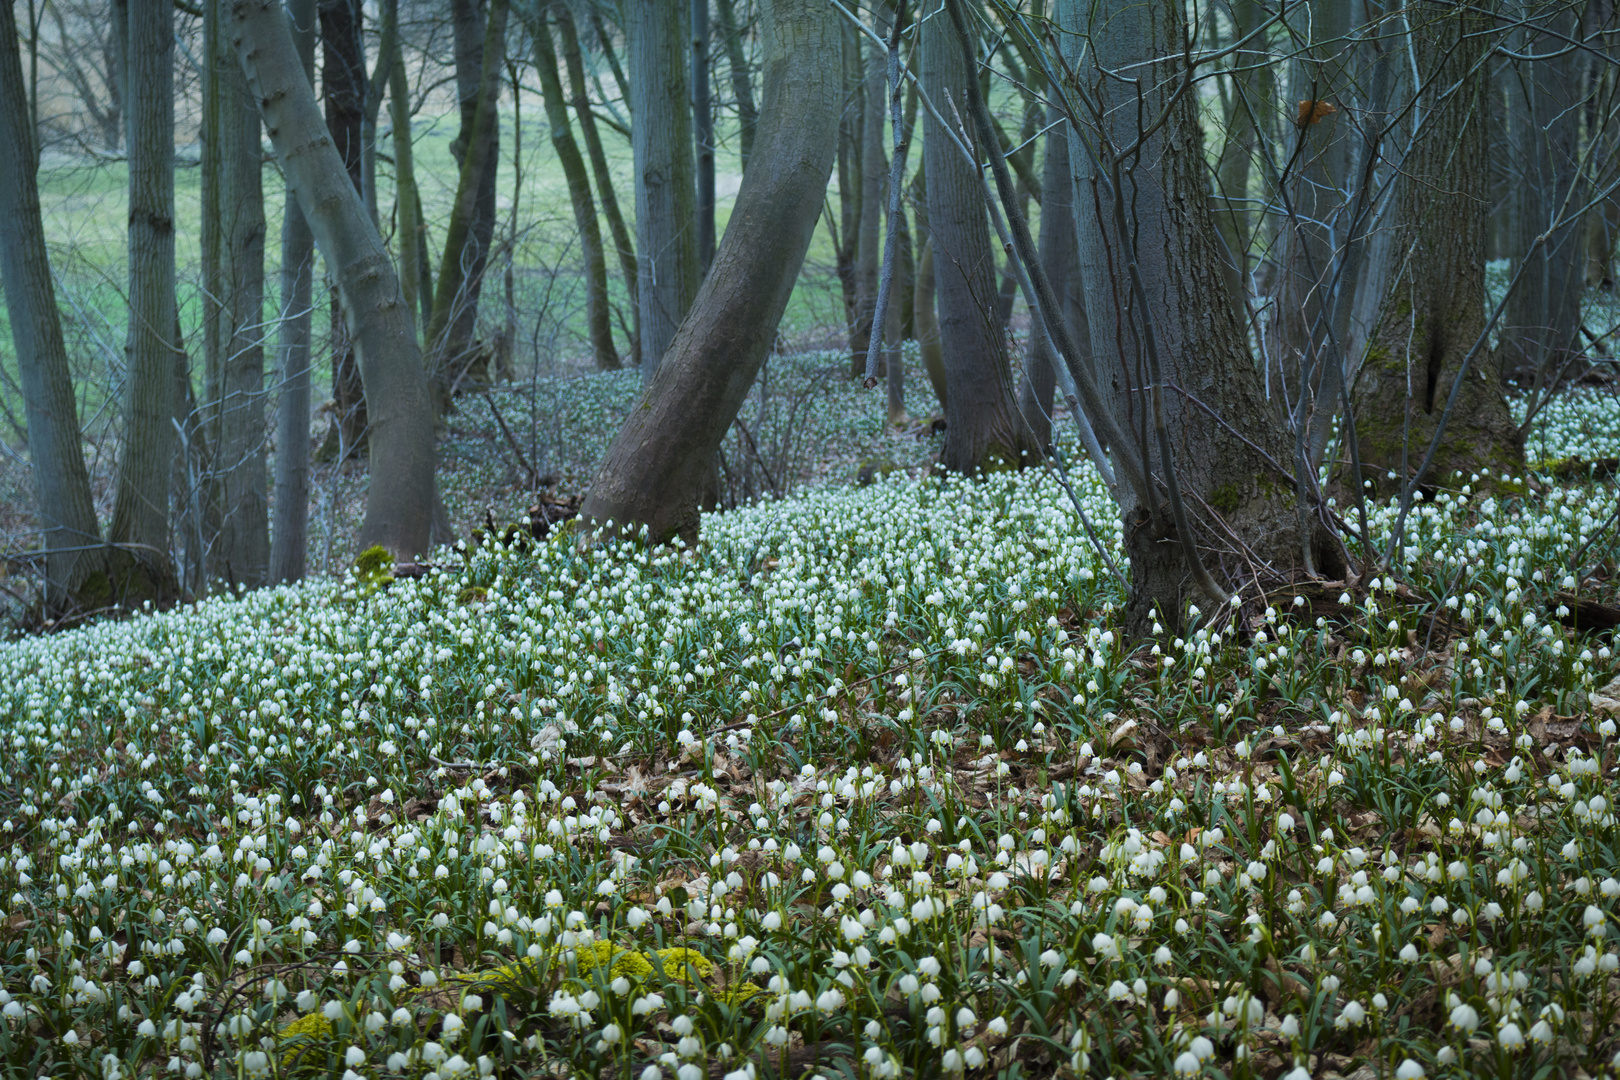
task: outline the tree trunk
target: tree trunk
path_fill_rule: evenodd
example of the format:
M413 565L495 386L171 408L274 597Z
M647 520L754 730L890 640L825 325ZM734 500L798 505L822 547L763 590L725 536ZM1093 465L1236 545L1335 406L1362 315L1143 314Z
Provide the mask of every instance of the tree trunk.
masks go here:
M1400 270L1368 346L1354 394L1356 426L1363 475L1381 486L1388 472L1404 478L1419 465L1457 380L1460 363L1484 330L1488 89L1481 65L1488 42L1490 20L1463 16L1448 5L1427 0L1411 8L1413 54L1422 78L1424 130L1403 162L1396 193L1396 240ZM1428 476L1447 484L1459 470L1465 484L1474 472L1497 475L1522 468L1523 448L1494 373L1482 355L1471 363Z
M940 460L942 468L967 475L1002 468L1019 468L1042 451L1017 407L1006 341L996 318L996 265L986 217L984 191L976 170L930 113L924 123L924 156L927 175L928 222L932 243L940 338L946 374L946 437ZM944 111L948 95L962 111L969 72L948 19L934 16L923 23L922 79L925 90Z
M576 25L567 3L557 0L552 9L557 21L572 106L579 122L595 181L603 215L607 221L624 278L628 303L632 313L631 365L640 369L639 311L635 247L622 215L590 101Z
M1119 493L1132 586L1127 625L1132 634L1144 633L1158 611L1168 625L1178 625L1192 596L1208 604L1182 541L1196 545L1217 589L1250 589L1257 574L1287 579L1300 567L1339 571L1333 538L1311 518L1302 537L1290 478L1271 471L1256 447L1278 462L1292 460L1281 414L1266 395L1226 291L1208 200L1208 185L1194 92L1180 93L1184 14L1178 0L1065 0L1059 7L1067 57L1103 120L1086 113L1070 144L1081 269L1095 370L1104 392L1113 393L1115 414L1139 435L1139 452L1156 486L1147 493L1122 484ZM1122 161L1120 149L1139 143L1139 118L1163 116L1166 121ZM1166 499L1175 489L1191 512L1184 514ZM1194 534L1185 538L1176 527L1180 518Z
M765 0L764 102L757 131L752 166L742 184L711 272L638 407L615 438L591 487L581 515L600 526L629 531L644 526L655 541L697 533L699 502L715 455L768 354L819 216L834 155L840 93L838 13L820 0Z
M43 613L48 619L76 607L92 576L100 574L105 558L84 459L72 380L54 294L35 174L27 154L0 154L0 282L4 292L27 421L28 447L35 488L37 518L44 558ZM27 146L30 120L15 21L0 18L0 145ZM95 598L85 595L85 604L95 604Z
M287 583L303 580L306 572L310 458L312 288L315 259L313 236L290 186L285 190L281 247L279 335L276 370L281 389L277 407L277 446L274 481L274 530L272 535L269 578L272 582ZM293 0L288 5L289 23L305 77L313 87L316 9L314 0ZM405 225L402 213L402 247Z
M1347 194L1352 186L1354 124L1343 108L1354 88L1355 73L1346 59L1355 53L1347 39L1351 25L1351 5L1339 0L1309 0L1295 30L1311 44L1290 64L1290 96L1302 103L1294 118L1305 117L1293 130L1292 169L1285 177L1293 214L1282 226L1275 290L1276 312L1269 327L1267 356L1272 367L1272 393L1285 393L1290 404L1306 390L1299 384L1302 375L1319 367L1306 362L1314 355L1313 334L1320 338L1321 319L1331 303L1336 264L1343 250L1335 241L1348 229ZM1339 281L1338 290L1352 290L1355 282Z
M214 176L205 176L204 236L212 235L213 282L204 300L208 329L205 410L210 467L207 477L208 535L207 576L249 589L263 584L268 575L269 543L264 448L263 354L262 341L265 226L261 172L260 116L231 47L211 25L204 136ZM211 24L219 15L212 5L206 17Z
M322 49L322 83L326 127L357 193L362 189L362 121L366 95L361 0L317 0ZM367 439L368 411L352 342L352 328L345 326L342 305L335 289L331 297L330 314L334 420L321 456L341 459L357 452Z
M715 153L715 130L711 86L709 0L691 0L691 84L695 139L699 279L706 276L714 257L716 224Z
M906 320L912 309L911 299L915 288L915 272L910 233L902 202L902 208L896 220L896 252L889 304L886 315L883 372L886 390L887 419L891 426L901 426L910 422L904 403L904 369L903 342L907 336Z
M326 263L332 270L350 327L370 413L369 433L371 474L365 518L359 534L359 547L383 546L400 558L411 558L427 551L438 501L434 477L433 412L411 317L387 252L369 220L338 151L326 134L279 0L234 0L230 10L231 37L276 153Z
M1260 43L1250 43L1232 56L1232 73L1225 88L1225 121L1220 154L1214 175L1215 185L1212 208L1215 226L1221 241L1224 278L1241 325L1249 325L1247 305L1249 256L1253 238L1251 220L1247 202L1252 159L1259 147L1254 117L1270 108L1276 89L1269 58ZM1233 0L1230 11L1235 43L1245 40L1260 24L1263 13L1259 0Z
M841 25L845 104L840 118L836 163L838 195L838 218L835 224L829 215L828 226L834 250L836 276L839 282L849 350L851 378L858 378L864 373L867 337L857 333L859 322L858 276L859 236L861 221L861 203L864 190L861 155L865 91L862 60L864 40L852 26Z
M887 202L886 189L889 170L885 148L885 117L887 109L887 50L863 37L856 39L856 48L864 63L859 124L859 193L857 225L854 238L854 314L849 344L855 365L863 374L874 326L882 248L882 219ZM875 10L875 30L882 36L887 37L892 5L884 3Z
M717 0L717 9L726 51L730 80L737 110L741 168L744 173L750 160L757 113L753 93L751 73L746 57L742 33L737 23L733 0Z
M1074 341L1083 354L1079 362L1091 368L1089 330L1079 263L1069 156L1068 124L1057 105L1050 105L1045 119L1051 127L1044 142L1045 152L1041 182L1043 195L1040 223L1039 256L1047 277L1057 291ZM1054 364L1062 361L1051 352L1046 335L1032 331L1026 374L1020 386L1020 410L1034 431L1039 446L1047 447L1051 440L1055 384Z
M127 146L129 179L127 372L124 392L125 428L109 539L121 549L111 575L113 601L129 604L167 598L176 587L170 553L169 509L171 468L174 455L176 331L173 142L173 8L169 0L129 0L129 89Z
M1532 12L1528 3L1524 14L1554 32L1544 34L1529 28L1514 35L1513 49L1523 54L1549 56L1508 72L1512 89L1515 156L1521 170L1514 183L1516 236L1510 254L1516 268L1526 258L1531 262L1504 309L1499 346L1501 377L1527 386L1541 371L1548 380L1557 376L1580 354L1579 330L1582 289L1581 220L1573 213L1585 200L1581 174L1581 68L1586 54L1567 44L1581 33L1578 18L1571 9L1556 13ZM1534 238L1546 233L1546 242L1533 247Z
M618 370L621 365L612 337L608 303L605 253L589 176L573 135L550 29L541 13L531 19L529 29L535 43L535 58L553 145L567 185L579 239L585 275L587 326L595 364L599 370Z
M477 19L483 29L481 60L475 63L463 40L472 34L476 0L457 0L455 22L457 37L457 79L461 96L462 132L450 147L460 166L457 189L449 217L426 343L432 356L437 404L443 412L466 373L474 352L477 306L494 226L494 191L498 162L498 102L504 56L505 29L509 8L508 0L491 0L487 20Z
M688 105L685 18L687 5L669 0L625 0L625 21L633 76L630 82L635 180L639 303L643 385L649 383L693 301L699 281L695 218L695 186L691 111Z
M414 316L419 312L424 333L431 316L431 289L420 288L425 265L425 227L414 170L414 148L408 82L403 56L402 37L398 29L398 0L384 0L382 14L385 31L382 38L392 51L384 58L388 66L389 103L394 155L400 284L408 307Z

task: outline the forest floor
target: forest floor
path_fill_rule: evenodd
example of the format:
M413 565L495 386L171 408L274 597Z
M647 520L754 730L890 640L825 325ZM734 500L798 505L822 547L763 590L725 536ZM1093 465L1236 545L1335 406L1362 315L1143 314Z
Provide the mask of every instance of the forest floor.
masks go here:
M1240 610L1189 611L1190 628L1136 644L1121 638L1122 589L1083 537L1065 492L1043 468L972 484L920 475L928 440L882 433L879 400L834 379L801 404L799 436L840 452L796 457L798 492L707 517L696 547L580 546L558 536L444 552L424 578L351 574L0 645L0 1060L7 1075L368 1077L897 1075L1358 1077L1612 1075L1620 1061L1620 837L1614 814L1620 667L1607 631L1574 628L1579 598L1613 604L1620 503L1600 461L1620 458L1614 394L1600 389L1566 394L1539 421L1525 493L1495 498L1460 476L1414 512L1398 572L1247 600ZM631 391L621 375L570 380L531 437L493 392L512 437L491 434L470 400L452 423L485 470L547 471L565 492ZM1115 517L1090 469L1074 469L1075 488L1094 522ZM883 454L899 467L863 487L853 469ZM1372 507L1372 533L1387 538L1392 509ZM491 517L519 515L527 490ZM803 359L785 388L820 369Z

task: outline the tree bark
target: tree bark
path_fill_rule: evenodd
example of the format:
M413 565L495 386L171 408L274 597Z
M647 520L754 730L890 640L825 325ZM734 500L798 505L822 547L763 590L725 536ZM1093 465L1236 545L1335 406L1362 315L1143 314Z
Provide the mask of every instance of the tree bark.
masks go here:
M742 33L737 23L733 0L716 0L721 32L726 50L730 81L737 111L741 169L745 172L751 156L757 113L753 92L751 70L746 58Z
M451 148L460 165L457 189L449 217L426 343L432 355L437 402L441 412L448 409L450 398L463 377L473 351L478 300L494 227L494 190L498 160L498 102L504 55L505 29L509 8L508 0L491 0L487 20L479 20L483 28L481 60L475 66L462 40L470 34L474 0L457 0L457 68L462 110L462 132ZM477 81L470 80L468 71L477 71Z
M936 282L939 330L946 375L946 437L939 464L947 470L967 475L1003 468L1018 468L1041 455L1040 447L1017 407L1009 357L996 314L996 266L986 218L984 191L976 171L930 113L924 123L924 156L927 175L928 218ZM969 72L948 20L941 16L923 21L922 79L924 88L949 120L952 101L965 122L964 95Z
M1520 54L1549 56L1508 71L1513 103L1513 142L1520 171L1514 183L1516 233L1510 254L1516 268L1523 259L1531 262L1503 312L1499 351L1502 378L1528 385L1540 371L1552 379L1578 355L1582 283L1581 220L1571 212L1584 201L1576 186L1584 187L1581 176L1581 66L1586 54L1567 43L1580 35L1579 19L1572 9L1551 13L1536 11L1526 2L1523 14L1553 33L1526 28L1511 45ZM1545 232L1547 242L1534 246L1534 239Z
M326 127L357 193L362 190L362 121L366 95L361 0L317 0L322 50L322 83ZM330 302L333 422L321 455L339 459L356 453L365 442L368 423L367 405L352 343L351 328L344 324L342 305L334 289Z
M1484 330L1488 90L1481 66L1491 21L1462 15L1449 5L1426 0L1410 6L1413 54L1422 77L1424 130L1404 160L1397 184L1395 234L1400 270L1370 341L1353 397L1362 474L1381 487L1389 472L1403 478L1419 465L1459 376L1460 363ZM1476 358L1465 378L1428 476L1447 484L1459 470L1464 484L1474 472L1496 475L1523 467L1523 448L1494 373L1482 358Z
M653 541L696 534L700 501L714 457L766 359L819 217L834 154L840 93L838 13L820 0L765 0L764 100L750 168L743 181L715 261L692 310L636 408L611 445L582 508L582 516L604 529L633 530L645 526Z
M691 112L688 104L685 19L687 5L669 0L625 0L625 18L632 74L630 84L635 181L639 303L643 385L650 382L696 295L699 281L695 215L695 185Z
M640 369L639 307L636 251L620 208L590 101L577 28L568 4L560 1L553 4L569 86L571 104L578 120L595 181L603 215L607 221L624 279L628 304L632 312L631 365Z
M229 13L232 40L284 172L325 260L335 276L354 344L368 404L371 477L359 546L383 545L397 557L410 559L427 551L438 501L434 475L433 412L412 321L390 259L321 120L279 0L234 0Z
M52 282L34 168L27 154L0 154L0 273L17 361L27 426L29 455L35 488L37 521L44 553L43 613L48 619L72 609L92 576L102 573L105 557L83 454L73 386ZM30 120L15 21L0 18L0 146L27 146Z
M310 455L312 287L315 259L313 236L289 184L285 189L281 246L279 335L276 370L281 389L277 407L277 448L274 479L274 529L271 542L269 580L286 584L302 580L306 574ZM316 9L314 0L292 0L287 6L289 24L305 78L313 86ZM402 247L405 226L402 213Z
M1259 149L1254 116L1272 107L1276 81L1262 46L1253 42L1232 56L1232 73L1223 91L1226 97L1220 155L1214 173L1215 188L1212 209L1215 226L1222 243L1223 275L1241 325L1248 325L1247 305L1249 254L1254 236L1247 201L1252 159ZM1260 24L1263 13L1259 0L1233 0L1230 11L1235 43L1245 40Z
M585 279L587 326L595 365L600 370L618 370L621 365L612 337L608 300L605 252L589 175L573 134L550 28L541 10L529 18L529 32L535 43L534 52L552 144L567 185L579 239Z
M1179 0L1065 0L1059 7L1064 50L1090 103L1070 141L1080 261L1095 369L1104 392L1112 391L1116 416L1137 435L1154 489L1146 493L1122 484L1119 494L1132 587L1126 629L1142 635L1160 612L1167 625L1180 625L1189 598L1208 603L1182 541L1196 545L1217 589L1241 590L1261 574L1287 579L1301 569L1341 570L1333 538L1309 515L1302 537L1291 479L1270 469L1262 452L1278 463L1292 460L1281 414L1266 394L1227 295L1208 204L1208 185L1193 89L1181 94L1184 15ZM1164 115L1165 123L1140 144L1139 118ZM1191 538L1179 533L1172 491L1179 490Z
M714 258L716 217L715 160L715 130L711 83L709 0L691 0L691 86L694 123L697 188L697 214L699 278L705 277Z
M889 169L885 149L885 118L888 100L886 87L887 50L862 36L855 43L863 62L859 126L859 178L860 188L854 244L854 311L850 336L850 351L859 370L863 373L875 321L883 230L883 213L887 203L886 189ZM892 12L890 3L877 6L874 28L880 36L887 37Z
M176 440L172 422L175 411L176 330L173 143L173 9L169 0L129 0L129 89L127 146L129 155L128 282L129 328L126 342L125 429L109 538L120 550L111 575L112 599L123 604L168 598L176 584L170 555L169 488Z
M215 202L204 207L205 233L213 232L214 285L203 301L210 314L205 404L210 465L206 497L209 521L207 575L244 588L255 588L267 580L269 557L268 512L264 455L263 346L263 278L265 231L261 169L260 118L232 49L217 32L210 35L206 142L212 142L213 183L205 188L205 205L211 187ZM207 18L212 22L219 14L211 5Z
M395 172L397 231L399 246L399 279L407 306L415 316L419 312L424 333L431 316L431 288L421 288L425 265L426 238L419 193L414 170L414 146L408 82L403 54L402 37L398 30L398 0L384 0L382 14L385 30L391 23L395 30L382 36L391 49L385 59L388 66L389 102Z

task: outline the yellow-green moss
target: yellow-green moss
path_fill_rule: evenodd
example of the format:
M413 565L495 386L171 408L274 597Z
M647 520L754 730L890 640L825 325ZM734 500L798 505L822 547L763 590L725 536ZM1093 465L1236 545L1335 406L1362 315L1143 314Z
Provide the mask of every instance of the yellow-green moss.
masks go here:
M281 1061L283 1068L291 1067L308 1052L317 1052L321 1044L330 1041L333 1031L331 1022L320 1012L313 1012L292 1021L280 1029L278 1042L293 1044L285 1049Z
M1241 494L1236 484L1229 483L1217 487L1210 494L1208 501L1211 506L1224 515L1229 515L1235 512L1241 504Z

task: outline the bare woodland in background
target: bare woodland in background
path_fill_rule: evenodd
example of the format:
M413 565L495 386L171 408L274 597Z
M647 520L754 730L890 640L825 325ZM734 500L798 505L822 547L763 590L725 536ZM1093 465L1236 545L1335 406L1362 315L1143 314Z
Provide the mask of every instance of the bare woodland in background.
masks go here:
M695 538L702 511L784 488L792 463L761 449L749 421L815 390L760 380L772 353L815 345L839 351L825 377L881 385L887 424L938 433L937 467L962 474L1012 468L1094 466L1117 506L1133 626L1285 585L1401 570L1405 516L1436 484L1501 482L1524 467L1524 435L1550 397L1574 382L1609 383L1620 181L1620 18L1612 1L1263 0L619 0L18 0L0 38L0 258L9 333L0 333L7 594L30 625L70 625L98 612L295 581L376 545L413 564L482 512L447 497L451 474L438 461L469 401L486 400L523 489L545 488L538 384L624 368L641 395L580 493L587 530ZM1397 499L1401 521L1386 546L1365 539L1368 499ZM340 497L366 485L355 536L337 526ZM1084 522L1110 566L1115 521Z

